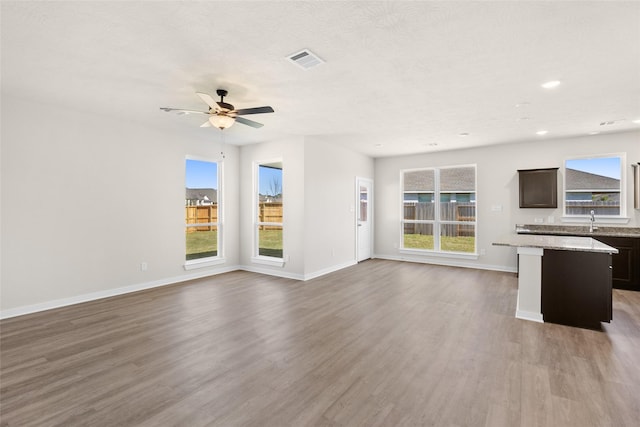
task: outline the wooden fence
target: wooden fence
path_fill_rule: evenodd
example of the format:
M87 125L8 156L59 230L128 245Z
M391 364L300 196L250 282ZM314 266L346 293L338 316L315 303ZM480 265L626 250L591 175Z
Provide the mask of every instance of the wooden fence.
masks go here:
M475 204L465 203L440 203L440 219L444 221L475 221L476 209ZM425 202L424 203L404 204L404 218L411 220L434 220L434 216L435 203ZM475 236L474 225L452 224L445 224L442 228L441 235L448 236ZM404 234L414 234L433 235L433 224L426 224L404 223Z
M185 206L185 216L187 225L193 224L212 223L218 222L218 208L217 203L213 205L201 206ZM187 232L190 233L198 231L212 231L217 229L217 226L207 225L209 226L187 227Z
M194 224L202 224L218 222L218 204L203 206L185 206L185 220L187 225ZM264 202L259 204L258 215L258 222L269 222L282 223L283 211L283 207L282 203L268 203ZM211 231L216 230L216 226L212 225L187 227L187 232L206 231ZM270 226L263 226L263 229L277 229L280 227Z
M566 215L590 215L590 211L593 210L595 215L620 215L620 201L595 201L591 202L579 201L566 201Z

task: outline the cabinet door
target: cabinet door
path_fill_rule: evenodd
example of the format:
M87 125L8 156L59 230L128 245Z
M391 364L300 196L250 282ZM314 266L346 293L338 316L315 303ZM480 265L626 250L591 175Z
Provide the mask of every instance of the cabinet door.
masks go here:
M520 208L557 208L557 168L551 169L519 170L519 204Z
M639 275L640 263L639 259L640 253L640 239L620 237L602 237L598 236L596 239L608 245L617 248L620 253L612 255L612 280L614 288L633 290L640 290Z
M611 255L604 253L545 250L542 261L542 286L541 307L544 321L567 325L599 329L601 321L609 322L612 318L611 261Z

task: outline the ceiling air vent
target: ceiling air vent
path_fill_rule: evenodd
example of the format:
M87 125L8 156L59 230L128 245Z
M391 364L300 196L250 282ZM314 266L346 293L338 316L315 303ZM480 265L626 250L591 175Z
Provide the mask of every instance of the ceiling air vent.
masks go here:
M313 68L324 63L324 61L314 54L308 50L305 49L288 56L287 55L287 59L302 68L306 70Z

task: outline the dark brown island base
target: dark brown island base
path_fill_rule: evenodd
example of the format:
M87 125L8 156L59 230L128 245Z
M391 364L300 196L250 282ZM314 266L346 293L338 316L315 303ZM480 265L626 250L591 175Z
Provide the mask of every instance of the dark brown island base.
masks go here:
M540 322L548 322L593 329L601 329L600 322L610 322L612 318L612 293L611 264L612 254L616 254L618 250L597 240L587 237L512 234L499 239L492 245L516 247L518 256L518 299L515 317Z

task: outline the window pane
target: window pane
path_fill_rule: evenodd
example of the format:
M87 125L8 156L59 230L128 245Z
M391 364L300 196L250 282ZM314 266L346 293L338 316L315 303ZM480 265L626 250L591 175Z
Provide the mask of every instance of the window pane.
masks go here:
M360 205L359 216L358 220L362 222L367 221L367 214L368 194L367 187L365 186L360 186L359 195Z
M442 224L440 236L441 251L475 253L475 225L471 224Z
M258 255L279 258L283 258L283 249L282 226L260 225L258 228L258 238L259 244L258 251Z
M216 162L212 162L187 159L185 171L185 211L186 237L186 260L190 260L209 257L218 256L218 230L217 225L208 225L219 221L218 212L218 166ZM204 224L200 226L191 227L190 224Z
M440 219L444 221L475 221L475 193L440 193Z
M433 228L433 224L413 223L405 223L403 233L403 247L411 249L434 249Z
M404 219L417 220L434 220L434 200L433 193L404 193Z
M217 240L218 229L217 226L203 226L201 227L186 227L186 260L190 260L208 257L218 256Z
M283 199L282 182L282 168L280 163L275 164L263 165L258 165L258 186L259 190L258 201L258 222L273 222L282 223L282 203Z
M204 206L217 204L218 174L217 167L217 163L204 161L186 159L186 174L185 178L186 196L186 206Z
M621 215L620 193L621 185L621 157L600 157L599 158L573 159L567 160L565 164L565 206L567 215L589 215L592 209L597 215L606 215L617 216Z

